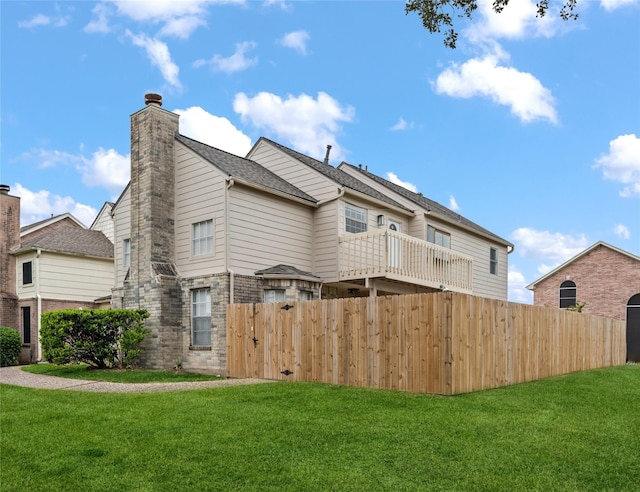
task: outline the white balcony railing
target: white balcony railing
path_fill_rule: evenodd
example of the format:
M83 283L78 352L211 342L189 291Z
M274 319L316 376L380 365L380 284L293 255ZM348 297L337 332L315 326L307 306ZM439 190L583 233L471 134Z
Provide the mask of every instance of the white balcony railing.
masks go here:
M419 239L389 230L352 234L345 234L339 237L339 280L348 280L381 277L437 288L442 285L451 290L466 292L472 292L472 258L468 256Z

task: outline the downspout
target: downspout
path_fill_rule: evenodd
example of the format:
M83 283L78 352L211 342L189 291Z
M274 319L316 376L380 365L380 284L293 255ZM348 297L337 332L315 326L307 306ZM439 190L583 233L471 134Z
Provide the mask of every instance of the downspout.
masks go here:
M40 272L39 261L41 254L41 250L39 247L36 252L35 268L36 272L35 279L35 287L37 303L37 346L36 361L41 361L42 348L40 335L41 329L41 320L42 302L42 298L40 292L40 283L39 274Z
M234 186L235 182L230 175L227 179L227 183L225 191L225 215L224 219L225 227L225 269L229 274L229 304L234 304L234 293L235 285L234 278L235 274L232 268L229 267L229 255L230 251L229 244L229 205L228 196L230 188Z

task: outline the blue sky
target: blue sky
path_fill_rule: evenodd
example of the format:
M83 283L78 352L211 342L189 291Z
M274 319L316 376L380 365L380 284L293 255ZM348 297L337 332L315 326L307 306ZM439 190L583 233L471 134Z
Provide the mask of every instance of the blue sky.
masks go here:
M457 51L444 48L441 35L429 35L416 14L405 15L403 1L111 1L1 1L1 114L0 181L21 197L23 224L69 211L89 226L104 202L115 200L129 180L129 115L143 107L145 92L162 93L165 109L181 113L181 133L242 156L261 135L320 159L331 143L331 163L349 162L417 190L516 244L509 258L509 300L530 303L533 298L525 286L599 240L640 256L640 0L578 0L579 21L562 22L552 12L542 20L535 18L535 1L513 0L501 15L491 14L489 2L482 1L473 22L460 22Z

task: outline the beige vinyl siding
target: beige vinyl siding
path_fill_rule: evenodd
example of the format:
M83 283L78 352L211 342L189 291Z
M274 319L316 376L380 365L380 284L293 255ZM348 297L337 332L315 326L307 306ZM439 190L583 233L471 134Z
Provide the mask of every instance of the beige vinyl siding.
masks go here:
M17 294L21 299L24 298L34 297L36 293L37 274L36 269L36 251L18 256L17 259L16 273L17 279ZM23 263L27 262L32 262L32 284L23 285Z
M228 216L230 256L230 265L236 274L253 275L255 271L281 264L290 265L304 271L313 271L313 208L236 184L229 192L229 211Z
M225 272L225 195L226 181L217 168L180 143L176 141L175 222L175 260L179 273L185 277ZM207 220L213 220L213 253L194 256L192 254L192 225Z
M122 287L128 268L124 268L123 259L123 240L130 239L131 233L131 204L130 187L128 187L120 198L114 209L115 213L114 218L114 283L115 287Z
M97 298L111 295L113 264L111 260L60 254L49 252L42 252L38 263L39 267L38 278L40 295L44 298L53 298L80 301L93 301Z
M402 217L392 212L375 207L370 203L359 198L351 197L347 194L338 203L340 204L338 212L338 226L339 234L346 234L346 227L345 204L347 203L367 210L367 232L386 230L389 226L389 219L401 224L401 232L407 233L409 225L407 217ZM378 227L377 220L378 215L385 215L385 224Z
M315 170L291 157L266 142L261 141L253 150L248 157L316 199L320 201L336 196L338 187L336 183Z
M338 281L338 232L339 228L338 221L338 210L341 203L339 200L334 200L323 205L316 209L314 215L314 239L313 243L314 247L313 255L314 259L314 273L325 281L330 282Z
M452 250L465 254L473 258L473 294L478 296L501 299L507 299L507 281L508 259L505 245L499 245L481 237L461 229L427 215L425 219L425 232L427 226L431 225L437 229L450 234ZM498 275L489 274L489 258L491 246L498 251ZM422 239L426 240L426 234Z
M93 225L92 230L102 231L105 236L113 243L114 239L114 225L113 220L110 213L111 207L106 205L101 211L99 216Z

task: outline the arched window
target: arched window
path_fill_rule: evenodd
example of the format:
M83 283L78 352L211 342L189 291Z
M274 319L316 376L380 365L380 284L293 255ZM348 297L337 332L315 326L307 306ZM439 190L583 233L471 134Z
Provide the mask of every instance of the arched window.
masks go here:
M577 305L576 285L574 281L567 280L562 283L560 287L559 294L559 308L566 308Z

